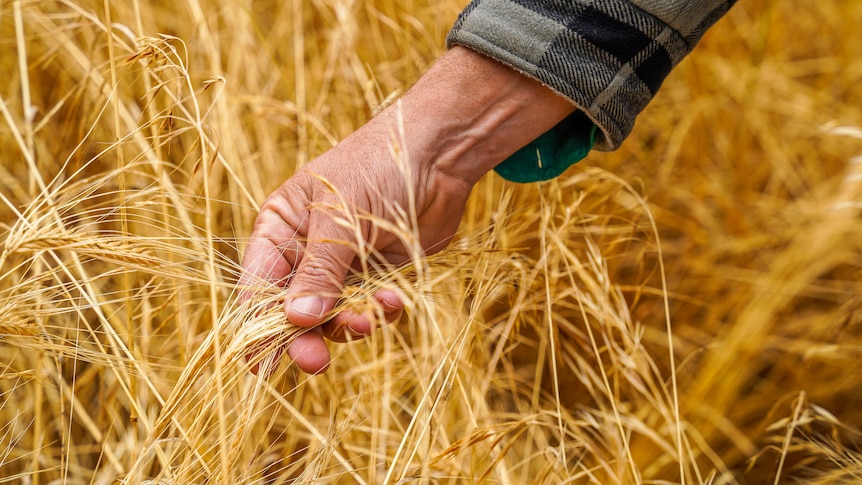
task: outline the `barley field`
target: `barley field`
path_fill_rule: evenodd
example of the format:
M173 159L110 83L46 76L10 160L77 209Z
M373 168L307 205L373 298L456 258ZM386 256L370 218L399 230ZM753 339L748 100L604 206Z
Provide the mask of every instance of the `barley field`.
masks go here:
M350 279L342 305L360 307L375 288L391 288L407 302L403 319L358 342L330 345L334 361L326 374L306 376L284 358L270 377L252 375L245 357L254 349L281 347L296 333L285 325L274 291L256 308L237 302L238 264L260 202L296 169L334 145L410 86L444 49L444 36L467 0L184 0L0 0L0 483L47 484L542 483L832 484L862 482L862 40L862 1L740 1L671 75L619 151L594 152L558 180L518 186L489 173L475 188L456 238L444 252ZM400 237L415 245L409 220Z

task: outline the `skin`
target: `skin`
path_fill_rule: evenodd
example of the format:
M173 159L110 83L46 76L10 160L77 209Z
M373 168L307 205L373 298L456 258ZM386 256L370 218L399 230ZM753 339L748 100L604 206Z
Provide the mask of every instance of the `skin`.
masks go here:
M420 242L427 255L443 249L455 234L471 189L482 176L519 149L554 126L576 109L572 103L541 84L494 60L463 47L454 47L439 59L402 98L325 153L300 169L264 200L242 260L241 299L248 300L256 283L274 284L285 288L285 319L293 325L315 328L297 338L286 351L300 369L311 374L325 371L331 359L325 339L341 342L369 335L377 324L373 312L344 311L326 319L339 297L350 267L359 265L353 248L359 239L375 248L387 263L399 264L409 260L408 253L396 237L364 221L359 234L336 223L329 206L346 206L356 214L368 214L390 221L396 220L388 207L396 206L407 210L412 196L418 218ZM405 305L393 291L380 290L373 296L387 323L398 320ZM410 166L408 179L391 155L392 135L396 130L399 108L403 121L403 139ZM332 191L322 180L326 180L336 191Z

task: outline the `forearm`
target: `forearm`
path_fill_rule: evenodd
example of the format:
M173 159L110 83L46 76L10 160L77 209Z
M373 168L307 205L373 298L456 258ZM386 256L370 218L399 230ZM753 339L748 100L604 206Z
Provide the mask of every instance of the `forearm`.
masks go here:
M736 0L702 0L678 1L656 0L608 0L601 2L582 0L557 1L539 0L473 0L458 19L447 39L448 46L461 45L493 57L546 84L569 99L599 127L600 132L595 147L601 150L615 149L631 133L636 117L653 97L667 75L695 46L706 30L734 4Z

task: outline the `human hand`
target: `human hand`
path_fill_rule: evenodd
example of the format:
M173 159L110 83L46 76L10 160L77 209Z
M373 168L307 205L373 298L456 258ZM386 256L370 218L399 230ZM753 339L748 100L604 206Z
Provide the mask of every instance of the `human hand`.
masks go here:
M420 245L428 255L445 247L454 235L473 185L489 170L571 113L575 106L537 82L466 48L455 47L442 56L397 105L393 105L327 152L302 168L264 200L242 260L241 299L249 300L260 283L285 287L285 315L290 324L316 329L297 336L286 352L304 372L317 373L326 369L331 359L324 337L338 342L368 335L376 325L374 313L345 310L329 318L351 267L358 268L357 248L364 245L387 263L398 264L409 259L410 252L399 238L371 221L396 222L398 212L408 213L414 207ZM381 289L374 296L387 323L400 318L404 305L395 292ZM396 131L403 156L396 160L390 147ZM346 218L354 220L352 225L338 223Z
M332 149L302 168L269 196L262 206L243 259L244 286L252 287L255 280L287 287L285 313L289 322L300 327L318 327L320 332L310 331L298 336L288 349L288 354L303 371L316 374L326 368L330 358L323 336L337 342L369 335L374 326L374 312L361 313L345 310L326 320L342 293L342 286L350 268L358 268L357 249L359 244L364 244L386 263L399 264L409 259L409 250L397 236L380 228L372 219L396 223L394 209L407 209L414 197L421 246L431 253L444 247L455 233L472 184L464 180L436 170L433 164L415 163L415 170L405 171L390 154L391 133L388 115L378 117L355 132ZM385 318L389 323L399 318L404 305L393 291L381 290L373 297L382 307ZM352 215L374 216L354 218L354 228L338 223ZM412 153L410 159L429 159L421 153Z

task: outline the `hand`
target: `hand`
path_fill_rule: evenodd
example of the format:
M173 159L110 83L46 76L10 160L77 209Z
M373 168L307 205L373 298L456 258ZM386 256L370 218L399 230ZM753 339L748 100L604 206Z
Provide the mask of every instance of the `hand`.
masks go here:
M409 259L409 252L395 235L382 230L364 217L358 218L358 231L338 223L339 207L354 215L370 215L379 220L395 222L393 207L406 211L414 203L421 246L428 254L444 249L455 233L471 190L480 177L511 154L558 123L575 109L573 105L537 82L466 48L455 47L442 56L405 96L323 155L302 168L264 200L242 261L241 300L251 299L253 288L261 282L286 287L285 310L287 321L297 326L316 328L297 337L286 351L300 369L311 374L325 371L331 359L324 338L337 341L368 335L375 327L374 314L345 310L327 319L338 299L350 267L358 265L356 246L369 244L387 263L398 264ZM395 292L380 289L374 296L387 323L399 319L404 306ZM403 118L403 151L410 166L406 177L390 150L399 116Z
M340 215L334 207L346 206L354 214L369 214L393 222L395 217L386 205L408 208L408 183L416 189L417 226L422 228L420 244L431 252L443 248L454 234L472 185L468 181L437 170L433 164L418 164L409 181L390 154L391 120L388 114L379 116L330 150L301 169L268 197L262 206L243 260L245 271L244 282L253 285L249 275L287 288L285 311L289 323L304 327L319 327L322 332L308 332L297 337L288 350L290 356L302 370L313 374L326 368L330 358L322 336L338 341L368 335L374 326L373 313L359 314L346 310L323 322L339 297L349 267L357 267L355 248L357 233L335 222ZM358 232L363 242L370 242L387 263L398 264L408 260L408 250L394 234L380 230L363 217ZM394 321L400 316L403 305L394 292L382 290L374 296L382 306L387 321ZM429 159L423 153L410 153L411 159Z

